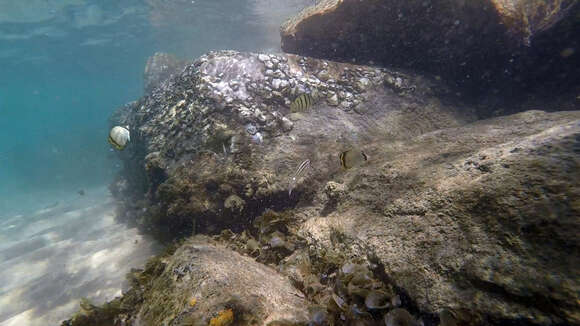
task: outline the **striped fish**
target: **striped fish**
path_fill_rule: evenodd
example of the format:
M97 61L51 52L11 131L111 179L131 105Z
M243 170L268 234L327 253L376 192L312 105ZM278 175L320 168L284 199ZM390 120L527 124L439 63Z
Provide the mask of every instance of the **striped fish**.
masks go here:
M294 174L290 179L289 183L288 192L289 196L291 196L292 191L295 187L297 182L302 176L309 167L310 169L310 160L306 159L299 165L295 173Z
M349 169L355 166L357 166L363 163L368 160L368 156L362 151L352 149L340 153L339 157L341 166L345 169Z
M310 94L306 93L297 97L291 104L290 108L291 112L295 113L296 112L303 112L308 110L312 107L315 102L315 98Z

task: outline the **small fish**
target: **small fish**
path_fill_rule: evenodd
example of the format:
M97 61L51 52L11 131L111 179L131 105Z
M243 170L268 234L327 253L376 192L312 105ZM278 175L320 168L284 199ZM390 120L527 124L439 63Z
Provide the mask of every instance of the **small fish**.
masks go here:
M108 137L108 141L115 149L119 150L123 150L127 144L130 140L130 133L128 129L128 125L127 127L116 126L111 129L111 130Z
M85 194L85 193L84 189L81 189L76 192L81 196L84 196Z
M295 113L296 112L303 112L309 110L315 102L315 98L310 94L306 93L297 97L292 103L290 107L291 112Z
M306 159L299 165L295 173L294 174L290 179L288 190L288 193L290 197L292 192L292 191L296 185L297 182L300 178L310 166L310 160Z
M349 169L355 166L357 166L363 163L368 160L368 156L362 151L352 149L340 153L339 157L341 166L345 169Z

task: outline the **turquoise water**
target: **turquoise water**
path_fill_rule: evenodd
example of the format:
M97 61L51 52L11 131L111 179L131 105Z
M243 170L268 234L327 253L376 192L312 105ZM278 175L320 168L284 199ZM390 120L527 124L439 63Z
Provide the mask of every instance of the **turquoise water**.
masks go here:
M158 51L172 53L184 59L192 59L210 50L231 49L246 51L279 51L279 26L283 19L301 8L310 1L291 1L280 4L269 0L225 1L174 1L169 3L162 1L134 1L119 3L109 1L40 1L19 5L4 5L4 10L14 10L11 14L0 15L0 199L1 211L18 211L21 207L12 197L43 191L70 191L108 184L118 165L106 142L108 116L118 107L142 96L143 81L142 76L147 58ZM35 198L41 204L51 203L52 199Z
M279 27L283 20L312 1L296 0L276 4L269 0L207 0L183 1L131 0L127 1L65 0L11 1L0 1L0 268L0 325L52 325L72 314L78 307L78 300L86 296L98 302L110 299L120 291L122 281L129 268L138 266L155 251L155 244L130 229L114 222L114 200L106 188L121 165L106 140L109 129L108 118L115 109L143 95L143 72L148 58L157 52L171 53L181 58L191 60L208 51L226 49L275 52L280 50ZM109 266L107 273L99 272L104 266ZM77 193L82 188L84 197Z

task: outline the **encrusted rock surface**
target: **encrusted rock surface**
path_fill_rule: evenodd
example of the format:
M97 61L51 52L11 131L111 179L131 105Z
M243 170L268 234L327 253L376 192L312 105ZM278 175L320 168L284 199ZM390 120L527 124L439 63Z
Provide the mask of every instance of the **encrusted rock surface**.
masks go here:
M436 81L403 72L324 61L291 55L255 54L226 51L206 54L138 102L125 106L111 119L114 124L130 124L133 141L121 154L125 167L112 189L120 201L120 214L156 235L172 237L186 236L194 233L217 233L227 227L242 234L221 234L237 250L265 264L273 264L305 294L309 304L324 305L345 301L350 310L337 313L337 320L363 320L371 315L360 311L360 296L377 287L391 295L394 287L402 302L388 307L402 306L415 314L425 314L425 324L434 323L428 317L444 308L469 312L470 324L517 322L543 325L580 323L579 290L580 179L580 111L548 113L536 110L477 122L474 109L449 100L448 90ZM365 288L340 285L341 272L353 260L374 272ZM346 171L340 168L338 153L347 149L364 150L369 162ZM316 94L317 103L307 112L291 113L289 107L295 97L304 93ZM289 195L289 179L303 160L310 159L311 167ZM180 248L167 264L181 266L182 254L193 253L206 245L197 242ZM219 286L218 273L205 280ZM201 265L222 263L204 259ZM225 257L233 253L214 249ZM187 290L174 293L188 296ZM559 107L544 107L553 112Z
M322 0L286 22L282 27L282 49L286 52L325 59L364 64L372 63L424 71L439 75L451 83L459 86L472 97L491 92L510 94L512 88L525 89L540 84L535 91L543 91L547 88L560 94L572 91L571 100L576 96L580 63L577 32L580 26L577 18L580 11L580 2L572 0L453 0L449 1L365 0Z
M194 238L181 245L169 260L162 274L154 280L156 289L146 296L137 318L141 325L207 325L220 311L232 309L237 324L251 325L255 324L262 325L285 322L289 325L304 323L308 319L307 304L302 293L293 287L288 279L279 274L273 269L218 245L212 244L206 238Z
M461 124L474 119L474 114L464 107L442 105L437 96L445 97L448 91L438 84L418 76L381 69L336 63L288 55L249 54L226 51L205 55L183 70L182 74L166 82L146 97L121 109L112 119L112 123L132 126L132 146L121 154L127 158L121 187L113 187L114 194L126 189L125 196L132 198L143 186L147 187L146 201L137 211L140 223L174 235L178 232L190 233L194 228L203 232L228 227L239 230L267 208L280 209L294 205L307 188L299 185L295 196L288 198L288 179L300 162L308 158L312 161L318 178L326 178L340 169L336 159L339 152L367 141L378 133L393 139L406 139L428 131ZM290 102L303 93L316 94L319 100L309 112L290 113ZM243 209L231 210L224 206L232 194L244 201ZM325 82L317 78L323 70L329 77ZM142 185L143 174L147 176L148 184ZM138 201L132 199L126 204L135 206ZM273 84L280 86L274 91Z

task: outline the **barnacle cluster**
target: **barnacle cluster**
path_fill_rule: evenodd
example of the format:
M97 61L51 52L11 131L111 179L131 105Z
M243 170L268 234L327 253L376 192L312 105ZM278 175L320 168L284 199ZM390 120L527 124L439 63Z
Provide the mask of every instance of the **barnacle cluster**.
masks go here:
M241 253L254 257L258 261L262 263L276 265L302 245L302 240L293 231L291 225L295 223L294 218L291 211L277 212L270 210L266 210L263 214L255 218L252 224L253 229L237 234L228 229L224 230L218 235L214 236L214 240L226 243L229 248Z
M400 296L396 294L392 286L378 279L366 265L352 262L345 262L340 268L320 281L321 285L317 294L311 293L313 300L318 302L318 306L312 310L311 321L313 325L339 325L343 324L364 325L373 325L384 318L388 312L398 309L402 310ZM306 288L314 289L310 283Z

